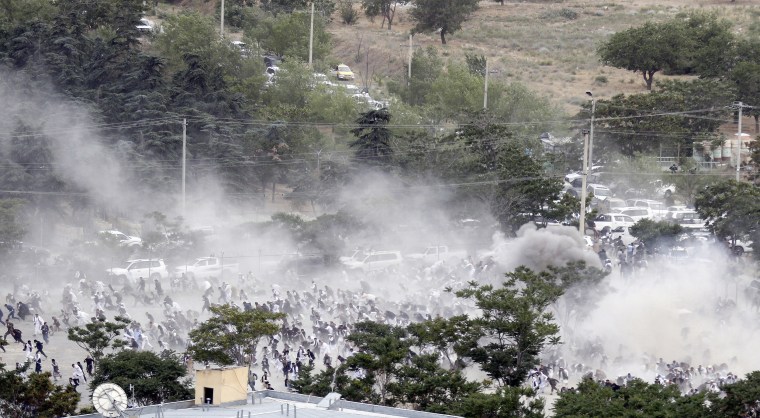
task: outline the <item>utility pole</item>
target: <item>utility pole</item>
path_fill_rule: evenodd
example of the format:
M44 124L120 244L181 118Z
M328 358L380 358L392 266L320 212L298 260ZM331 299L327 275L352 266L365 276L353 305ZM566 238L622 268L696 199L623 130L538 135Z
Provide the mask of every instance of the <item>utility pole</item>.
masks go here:
M408 72L407 85L409 86L411 82L412 70L413 47L413 38L411 34L409 36L409 43L408 64Z
M308 63L310 68L314 67L313 66L313 46L314 24L314 3L312 0L311 5L311 11L310 26L309 49L309 59Z
M586 209L587 187L588 162L589 150L589 132L583 129L582 133L584 140L583 154L582 158L583 162L582 178L581 203L579 222L579 230L582 236L585 236L585 225Z
M186 119L183 119L183 124L182 147L182 170L181 193L181 203L182 215L184 219L186 216L186 129L187 125L186 123Z
M737 182L740 181L740 173L741 155L742 133L742 127L743 109L744 105L741 101L737 103L739 109L738 116L738 123L737 142L736 140L737 146L736 168L735 175L735 179Z
M317 160L316 176L318 180L320 178L321 174L320 169L321 171L321 153L323 149L320 149L320 150L316 152Z
M592 98L591 120L590 123L590 133L588 154L589 166L593 169L593 151L594 129L595 111L596 99L591 91L587 91L586 94Z
M487 57L485 60L485 66L484 87L484 97L483 110L487 109L488 101L488 79L489 75L488 62Z
M224 18L225 12L224 10L225 0L221 0L221 8L220 12L221 18L220 31L220 35L223 39L224 35Z

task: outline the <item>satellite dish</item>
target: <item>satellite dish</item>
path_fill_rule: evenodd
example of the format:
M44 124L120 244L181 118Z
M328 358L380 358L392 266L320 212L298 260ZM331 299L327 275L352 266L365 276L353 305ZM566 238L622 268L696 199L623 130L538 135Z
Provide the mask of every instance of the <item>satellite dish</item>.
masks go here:
M104 383L95 388L92 394L92 400L94 408L104 417L112 418L122 416L123 411L127 408L128 399L124 390L118 385L111 383Z

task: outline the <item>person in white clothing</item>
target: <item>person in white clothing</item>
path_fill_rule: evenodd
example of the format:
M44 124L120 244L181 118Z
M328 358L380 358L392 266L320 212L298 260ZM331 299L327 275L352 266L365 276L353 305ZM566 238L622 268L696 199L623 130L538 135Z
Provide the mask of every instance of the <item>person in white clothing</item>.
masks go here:
M44 323L43 319L42 319L38 313L35 313L34 316L33 320L34 328L34 334L32 335L36 336L42 334L42 326Z

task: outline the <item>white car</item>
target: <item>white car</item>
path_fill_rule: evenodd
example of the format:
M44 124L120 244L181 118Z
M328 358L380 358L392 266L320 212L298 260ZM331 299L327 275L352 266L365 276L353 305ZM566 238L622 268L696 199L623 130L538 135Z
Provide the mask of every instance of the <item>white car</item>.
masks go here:
M610 189L606 186L599 184L592 183L587 185L587 191L589 195L593 194L594 198L601 200L604 200L610 197L612 197L612 193Z
M155 31L155 23L152 21L146 18L141 18L140 20L140 24L136 25L136 29L140 32L145 33L151 33Z
M234 263L230 258L226 260L215 257L203 257L195 260L194 263L174 268L174 274L178 277L184 274L191 278L199 279L220 278L218 279L230 278L237 274L239 269L238 263Z
M159 279L167 279L169 275L167 268L163 260L149 259L135 259L126 261L122 266L108 269L107 274L118 279L123 282L128 279L131 283L136 283L141 278L153 280Z
M736 240L734 245L731 248L731 242L728 243L733 253L738 256L742 256L745 253L749 252L753 252L753 241L748 241Z
M360 270L364 272L379 271L394 267L400 266L403 260L400 251L376 251L367 253L352 260L344 261L343 264L351 270Z
M668 214L667 208L662 202L654 200L648 199L627 199L628 206L633 207L641 207L650 209L654 215L656 220L663 219Z
M428 247L421 253L406 254L405 259L414 263L420 263L431 264L440 261L447 261L445 262L460 260L466 258L466 252L462 251L451 251L446 245L440 245L436 246L432 246Z
M680 210L668 211L665 220L669 222L678 224L685 229L701 229L705 228L705 222L695 210L686 209Z
M618 213L606 213L598 216L594 221L595 229L600 232L603 228L608 227L613 231L617 230L619 228L623 228L623 230L628 230L626 229L635 224L635 222L632 217Z
M618 208L614 211L621 214L630 216L636 222L642 219L649 219L654 220L655 216L652 210L648 208L644 207L625 207L621 208Z
M132 247L133 246L138 246L142 244L142 238L135 236L130 236L121 232L117 230L105 230L99 232L100 236L107 240L114 240L118 241L119 245L124 246Z

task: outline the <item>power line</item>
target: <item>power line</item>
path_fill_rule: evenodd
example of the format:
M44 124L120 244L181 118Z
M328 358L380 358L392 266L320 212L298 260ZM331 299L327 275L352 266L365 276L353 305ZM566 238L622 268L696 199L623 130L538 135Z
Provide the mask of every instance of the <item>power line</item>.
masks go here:
M302 121L280 121L245 119L229 118L205 118L186 115L176 115L169 117L126 122L76 125L76 127L47 130L41 133L16 134L12 132L0 132L0 137L9 137L22 138L43 136L90 130L102 129L106 130L135 128L174 123L179 124L184 116L189 123L198 122L208 122L218 125L225 121L228 125L251 126L264 126L268 127L281 126L295 126L319 128L324 127L352 129L357 128L373 128L377 125L308 122ZM646 114L597 118L598 121L607 121L637 119L671 116L688 116L696 119L696 114L702 113L715 112L715 108L653 113ZM390 124L382 127L389 129L410 128L418 129L439 128L448 127L452 129L480 125L474 122L472 123L459 123L452 125L443 123L397 124ZM495 126L532 126L546 124L569 124L588 121L585 119L563 119L561 120L527 121L515 122L490 122L489 124ZM714 119L719 122L724 119Z

